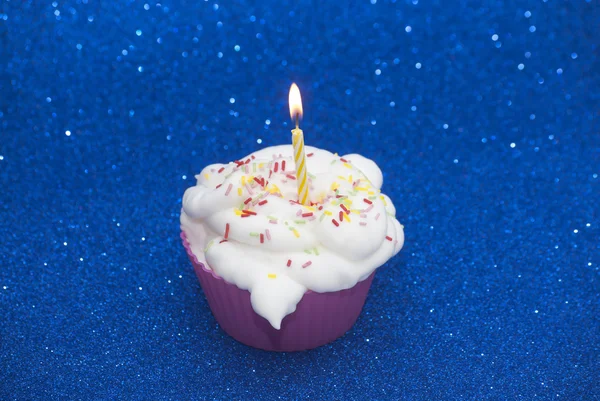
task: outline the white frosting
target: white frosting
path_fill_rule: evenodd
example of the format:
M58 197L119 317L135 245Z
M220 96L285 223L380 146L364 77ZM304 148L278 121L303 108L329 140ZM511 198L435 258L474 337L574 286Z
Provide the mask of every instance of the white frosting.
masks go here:
M314 206L297 205L297 185L291 145L265 148L237 162L209 165L197 177L197 185L187 189L184 195L180 226L188 237L193 253L219 276L240 288L250 291L253 309L269 321L274 328L279 329L283 318L293 312L306 291L331 292L350 288L367 277L401 249L404 241L403 226L395 219L395 209L390 199L379 191L383 180L381 171L374 162L357 154L340 157L327 151L305 146L309 176L309 197ZM285 171L281 170L285 161Z

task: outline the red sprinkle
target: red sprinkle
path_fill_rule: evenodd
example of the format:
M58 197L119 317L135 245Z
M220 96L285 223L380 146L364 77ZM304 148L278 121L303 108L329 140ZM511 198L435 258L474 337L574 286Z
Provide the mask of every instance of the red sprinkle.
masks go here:
M322 210L323 208L323 206L319 206L318 210Z
M339 223L334 219L332 219L332 223L337 227L339 226Z
M224 236L225 239L227 239L229 234L229 229L230 227L228 222L226 225Z
M287 174L286 176L287 178L292 180L296 180L296 177L292 176L291 174Z
M248 164L252 161L251 160L249 157L245 162L244 164Z
M282 170L285 171L285 163L286 163L284 159L282 162Z
M392 238L389 236L384 237L389 241L392 241Z
M342 195L336 195L336 198L341 198L345 196Z
M222 240L218 243L228 242L225 238L224 240Z
M363 201L368 204L372 204L372 201L369 200L365 198L364 197Z
M244 204L247 204L252 201L252 198L251 197L247 199L244 201Z
M220 188L222 185L223 184L219 184L214 188L216 189Z
M261 206L269 202L267 200L263 200L259 202L258 205Z
M349 163L348 162L346 159L342 158L340 158L341 161L345 163Z
M242 213L249 215L256 215L256 213L250 210L242 210Z
M311 265L312 263L313 262L309 261L302 265L302 268L305 268Z
M244 164L244 162L240 161L234 161L234 164L235 162L237 167L238 167Z
M254 154L253 156L252 154L251 157L254 161L255 157Z
M264 243L264 234L261 233L260 236L260 243Z
M315 154L314 153L310 153L305 156L307 157L311 157Z
M309 213L305 213L301 214L301 217L308 217L313 216L313 213L311 212Z
M350 212L344 204L340 204L340 206L344 211L345 213L349 215L350 213Z
M259 185L264 186L264 179L260 178L262 179L258 179L257 177L254 177L254 181L256 181Z
M340 222L343 222L343 216L344 212L342 211L340 211L339 214L339 218Z
M278 162L275 162L274 168L274 172L278 172L279 164Z
M289 260L287 262L287 267L290 267L292 262L293 261Z
M223 167L221 167L218 171L218 173L222 173L223 172L225 168Z

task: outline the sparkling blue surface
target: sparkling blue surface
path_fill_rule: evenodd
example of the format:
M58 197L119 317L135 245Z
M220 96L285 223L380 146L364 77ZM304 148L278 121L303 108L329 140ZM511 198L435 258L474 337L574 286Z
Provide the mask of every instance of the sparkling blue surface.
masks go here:
M600 295L600 140L599 7L596 1L473 1L245 2L166 1L160 4L135 1L11 1L0 1L0 399L171 399L464 400L600 399ZM345 337L328 346L298 354L267 353L241 345L222 333L214 320L180 242L178 218L182 193L204 165L238 158L261 147L290 142L287 92L292 81L299 83L304 99L306 143L341 153L359 152L375 160L385 173L384 191L394 200L407 237L404 250L379 271L359 322Z

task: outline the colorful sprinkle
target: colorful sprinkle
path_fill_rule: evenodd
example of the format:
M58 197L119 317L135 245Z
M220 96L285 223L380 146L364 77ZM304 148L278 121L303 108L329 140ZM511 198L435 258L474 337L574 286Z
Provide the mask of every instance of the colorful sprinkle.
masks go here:
M282 165L281 168L282 166L282 171L285 171L285 162L286 164L285 160L282 161Z
M380 216L380 213L377 213L376 217L375 215L375 220L378 220Z
M271 237L269 229L266 229L265 232L266 236L269 241L271 240Z
M307 213L305 213L301 214L301 217L308 217L313 216L313 213L311 212Z
M260 206L264 205L264 204L268 203L268 199L267 201L266 199L261 201L257 204Z
M238 188L237 191L238 192L238 196L242 196L243 193L242 188Z
M346 214L349 214L350 212L344 204L341 204L340 206Z
M319 253L317 248L315 248L317 247L313 248L314 253L318 256L319 256Z
M332 223L337 227L339 226L339 223L334 219L332 219Z
M219 184L214 188L216 189L220 188L222 185L223 184Z
M325 214L329 216L333 215L332 214L332 212L328 210L325 210L324 213Z
M278 224L278 221L276 220L269 220L269 223L274 224Z
M305 268L311 265L313 263L310 261L308 261L302 265L302 268Z
M287 267L290 267L292 262L292 261L288 259L287 263Z
M225 168L223 167L221 167L218 171L218 173L222 173L223 172Z
M246 205L252 201L252 197L248 197L250 198L247 198L244 202L245 206Z
M348 163L348 160L344 159L345 158L340 158L341 161L345 163Z
M207 173L204 174L204 175L207 180L210 178L210 175Z
M220 241L218 242L220 243L229 242L225 239L224 239Z
M260 243L264 243L264 234L261 233L260 236Z
M362 220L359 224L359 225L364 226L368 225L367 224L366 222L362 222Z
M363 198L363 201L368 204L371 205L372 203L373 202L365 198Z
M242 210L242 213L250 215L256 215L256 212L250 210L244 209L246 210Z
M311 157L315 154L314 153L310 153L305 156L307 157Z
M228 239L229 231L230 227L229 223L226 223L225 231L224 236L225 239Z
M394 240L389 236L384 237L389 241L390 241Z
M228 196L233 186L231 183L230 183L225 193L225 196Z
M344 219L344 215L345 215L343 211L340 211L339 214L339 220L341 223Z
M253 237L257 237L260 235L258 234L260 233L253 232L249 233L249 236Z
M268 278L271 279L276 279L277 275L275 274L270 274L272 273L268 274Z
M275 162L274 168L274 172L278 172L279 167L279 163L277 162Z

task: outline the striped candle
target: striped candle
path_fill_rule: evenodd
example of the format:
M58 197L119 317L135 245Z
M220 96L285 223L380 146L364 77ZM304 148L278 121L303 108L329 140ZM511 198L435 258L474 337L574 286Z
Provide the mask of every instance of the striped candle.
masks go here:
M296 170L296 178L298 194L298 202L305 205L309 204L308 197L308 185L305 153L304 144L303 131L299 127L299 120L302 116L302 103L299 89L295 83L290 87L289 100L290 113L293 120L295 120L296 128L292 130L292 140L295 166Z

